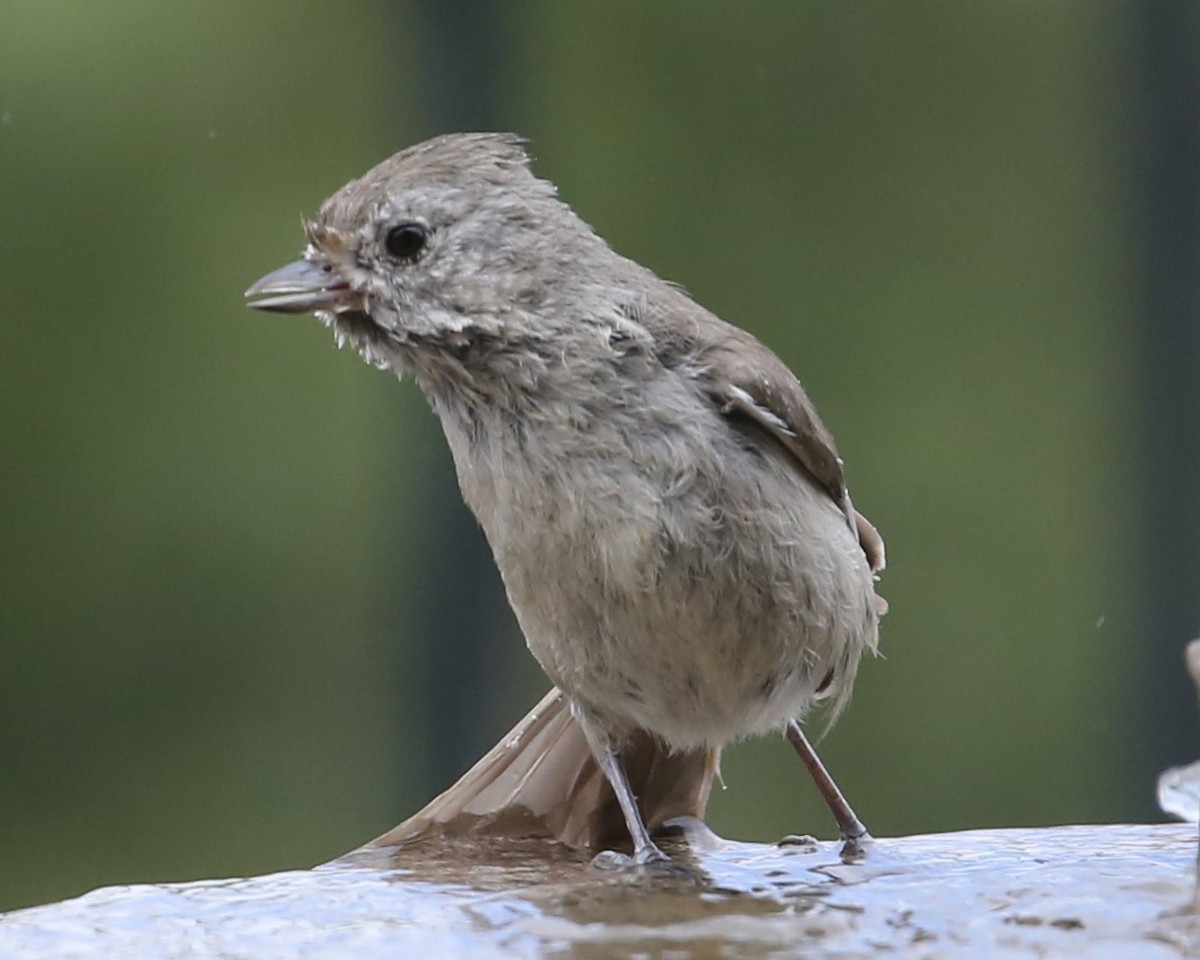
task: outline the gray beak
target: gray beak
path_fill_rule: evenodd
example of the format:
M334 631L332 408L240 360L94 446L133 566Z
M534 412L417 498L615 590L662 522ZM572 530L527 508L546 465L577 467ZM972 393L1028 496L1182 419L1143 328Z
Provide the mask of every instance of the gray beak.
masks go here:
M299 260L272 272L260 279L245 291L245 297L252 300L247 304L252 308L279 313L298 314L324 310L334 310L347 306L349 288L346 282L329 270L305 260Z

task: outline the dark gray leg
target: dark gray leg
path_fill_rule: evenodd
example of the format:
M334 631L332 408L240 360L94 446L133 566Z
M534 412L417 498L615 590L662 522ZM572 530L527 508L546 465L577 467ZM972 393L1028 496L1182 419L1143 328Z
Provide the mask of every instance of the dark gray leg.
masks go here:
M837 823L841 838L844 842L844 853L858 852L864 840L870 839L870 835L847 801L807 738L797 721L793 720L787 725L786 735L808 770Z
M634 846L634 863L640 865L665 862L669 862L669 858L654 844L643 821L630 786L620 755L612 750L597 751L600 766L613 789L622 812Z

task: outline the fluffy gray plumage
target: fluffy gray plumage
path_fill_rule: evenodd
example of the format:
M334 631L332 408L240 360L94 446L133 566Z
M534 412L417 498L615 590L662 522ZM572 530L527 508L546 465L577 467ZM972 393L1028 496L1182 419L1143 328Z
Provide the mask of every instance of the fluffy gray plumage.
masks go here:
M883 566L882 541L850 504L833 441L794 375L753 336L724 322L644 267L616 253L556 195L554 186L532 174L520 140L507 134L446 135L402 151L335 193L308 225L304 261L259 282L256 292L278 294L255 305L285 311L312 309L369 362L415 380L442 421L464 497L485 531L530 650L567 697L594 750L615 752L636 729L650 731L675 749L714 748L740 736L777 730L827 696L838 710L848 698L861 654L877 645L879 612L872 575ZM419 224L428 238L418 253L400 258L388 251L388 232L400 224Z

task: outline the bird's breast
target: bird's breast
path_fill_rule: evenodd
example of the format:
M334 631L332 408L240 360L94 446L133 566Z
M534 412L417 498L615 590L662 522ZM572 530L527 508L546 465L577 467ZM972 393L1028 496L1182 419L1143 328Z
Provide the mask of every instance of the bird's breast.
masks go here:
M820 490L776 455L753 452L698 400L664 391L635 401L629 396L600 415L594 406L558 406L520 416L509 410L438 407L465 498L483 527L530 648L554 681L594 713L609 712L611 726L643 726L680 747L723 742L739 734L775 727L803 709L831 668L845 669L875 637L871 578L861 551L840 509Z

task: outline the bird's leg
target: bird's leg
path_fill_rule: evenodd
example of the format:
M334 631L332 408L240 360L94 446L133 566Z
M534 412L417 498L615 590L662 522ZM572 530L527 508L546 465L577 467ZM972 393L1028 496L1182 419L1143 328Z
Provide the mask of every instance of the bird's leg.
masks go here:
M861 851L863 841L870 839L870 835L862 821L858 817L825 767L797 721L793 719L787 724L786 735L808 770L836 821L843 843L843 854L853 854Z
M610 748L602 748L595 751L601 768L613 789L625 820L634 848L633 861L638 865L669 862L669 858L653 842L641 816L619 753Z
M652 840L646 827L630 784L620 752L612 733L594 721L576 705L572 712L587 742L592 754L613 790L619 805L633 844L633 861L636 865L671 864L670 858L665 855Z

